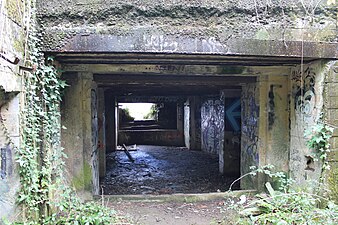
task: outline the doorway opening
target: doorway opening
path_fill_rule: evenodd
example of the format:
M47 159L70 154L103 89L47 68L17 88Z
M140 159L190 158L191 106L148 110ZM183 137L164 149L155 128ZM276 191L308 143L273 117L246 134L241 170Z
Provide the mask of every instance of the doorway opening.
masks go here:
M110 110L116 113L116 130L117 134L116 149L106 153L106 175L100 179L103 189L103 193L109 195L147 194L204 193L226 191L232 182L239 177L240 143L240 98L241 88L228 90L227 98L222 94L188 96L184 95L176 96L114 96L116 110ZM235 188L239 188L239 184Z

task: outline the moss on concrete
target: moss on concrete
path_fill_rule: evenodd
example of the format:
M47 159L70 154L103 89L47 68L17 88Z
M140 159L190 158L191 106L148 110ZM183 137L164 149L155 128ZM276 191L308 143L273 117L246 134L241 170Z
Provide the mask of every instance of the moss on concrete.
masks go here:
M91 191L92 187L92 169L88 162L84 162L84 190Z
M23 21L22 21L24 13L23 12L24 6L24 2L20 0L7 0L6 2L5 9L6 7L8 17L10 18L14 21L19 24L22 24Z
M78 175L73 177L72 182L71 182L73 186L76 190L84 190L91 191L92 185L92 170L90 165L86 162L84 162L83 171Z
M332 167L330 171L329 170L328 182L330 193L330 198L336 202L338 205L338 168L336 167Z
M221 68L223 69L222 70L221 73L224 74L242 74L244 72L245 68L246 67L240 66L233 67L229 66L225 66Z

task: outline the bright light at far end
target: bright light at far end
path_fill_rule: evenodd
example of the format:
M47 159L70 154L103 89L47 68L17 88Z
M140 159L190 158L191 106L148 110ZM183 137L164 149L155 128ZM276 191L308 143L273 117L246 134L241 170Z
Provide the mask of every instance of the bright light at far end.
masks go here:
M129 109L129 112L131 116L135 118L135 120L143 120L144 118L151 110L152 105L155 105L152 103L119 103L120 108L125 109Z

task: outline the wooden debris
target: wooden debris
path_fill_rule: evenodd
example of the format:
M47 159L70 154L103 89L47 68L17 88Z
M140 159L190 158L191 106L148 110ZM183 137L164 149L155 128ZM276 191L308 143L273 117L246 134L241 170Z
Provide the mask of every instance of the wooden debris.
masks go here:
M134 162L135 161L128 150L128 149L124 143L123 146L122 144L125 153L131 162Z

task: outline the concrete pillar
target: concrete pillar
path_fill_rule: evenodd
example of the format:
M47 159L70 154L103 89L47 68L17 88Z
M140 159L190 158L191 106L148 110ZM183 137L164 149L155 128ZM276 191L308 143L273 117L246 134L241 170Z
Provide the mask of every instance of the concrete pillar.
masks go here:
M242 121L241 144L241 176L250 172L249 166L263 166L269 164L275 165L275 171L283 171L288 172L289 158L289 99L288 95L289 85L288 76L282 74L279 76L272 76L264 75L260 76L256 85L250 84L244 86L242 94ZM268 178L266 175L260 173L255 177L247 177L241 180L241 189L250 189L254 188L260 190L264 190L264 185Z
M117 108L115 105L115 98L113 94L109 91L105 91L104 95L105 107L105 120L106 122L105 126L106 146L106 152L108 153L116 150L117 142L117 120L118 122L117 115Z
M183 133L184 131L184 104L182 102L178 102L180 103L177 103L177 129L178 131Z
M100 88L98 88L98 146L99 166L99 177L105 177L106 173L106 139L105 134L106 136L105 126L106 122L105 121L105 106L104 89Z
M190 132L191 124L191 116L190 112L189 97L184 104L184 122L184 137L185 147L189 149L190 149L191 145L190 147L191 134Z
M184 104L184 132L185 146L190 149L197 150L201 150L201 109L200 98L195 96L190 96Z
M194 138L192 143L191 144L192 148L195 150L201 150L201 99L199 96L195 96L191 105L193 105L193 113L194 119L193 117L194 123L194 128L191 130L194 130Z
M287 75L282 75L280 76L270 76L269 79L267 89L268 93L266 99L267 111L265 119L266 119L266 128L264 128L268 131L263 133L266 134L266 143L263 145L261 145L262 150L266 149L264 153L265 155L265 164L273 164L276 171L281 171L288 172L289 168L289 142L290 138L289 123L289 99L288 95L289 85L289 80Z
M219 153L220 162L219 169L221 174L226 174L232 176L238 176L240 173L240 125L238 120L241 115L240 108L241 110L241 105L240 101L241 91L240 89L226 89L228 90L223 90L221 95L224 96L225 115L224 136L223 149Z
M260 108L259 101L259 89L260 87L257 82L253 84L246 84L242 86L241 105L241 155L240 159L241 168L240 168L242 176L250 172L250 166L259 166L259 152L258 147L259 143L259 131L258 133L259 125ZM252 189L257 187L257 177L245 176L240 182L241 189Z
M83 135L82 120L83 116L82 105L83 102L82 97L82 80L78 74L68 74L64 76L67 83L70 86L65 89L64 98L61 104L61 124L68 129L62 129L61 134L61 143L66 155L68 156L66 160L66 166L71 184L76 190L81 191L85 190L84 169L83 146L84 145L83 140L84 136Z
M97 152L97 147L95 143L95 128L94 130L96 115L92 112L93 106L91 101L96 99L96 92L93 88L93 77L91 73L81 73L65 76L68 84L70 85L65 92L64 100L61 107L62 113L62 125L68 129L62 131L62 145L68 157L66 161L66 166L69 172L70 177L69 178L71 183L84 199L90 198L92 193L97 194L99 189L98 184L98 165L96 156Z

